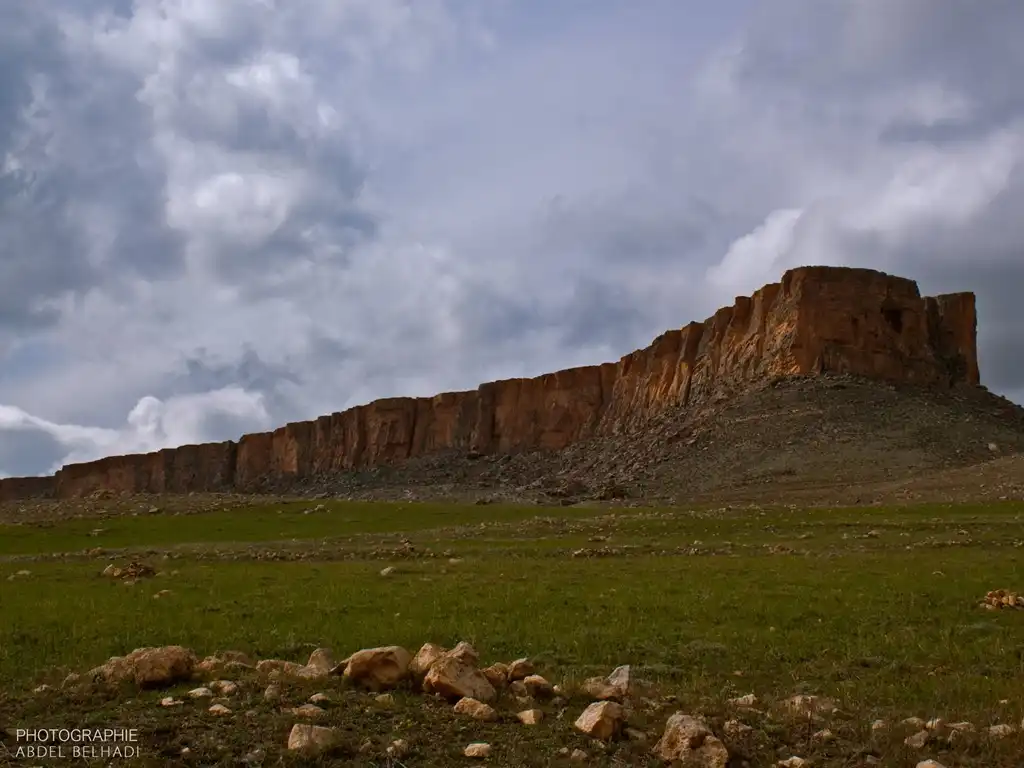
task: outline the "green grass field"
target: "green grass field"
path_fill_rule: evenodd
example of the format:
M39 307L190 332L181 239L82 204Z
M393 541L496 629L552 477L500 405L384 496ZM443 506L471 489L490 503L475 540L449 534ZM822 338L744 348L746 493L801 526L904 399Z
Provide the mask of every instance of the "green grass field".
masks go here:
M871 720L917 717L1020 725L1024 714L1024 611L983 611L977 604L990 588L1024 589L1024 504L841 510L676 510L327 503L308 515L306 502L203 515L158 515L61 523L47 528L0 526L0 647L1 713L9 722L44 717L30 689L142 646L183 644L203 655L231 648L259 657L304 661L313 647L330 646L340 658L364 646L399 644L413 651L425 642L471 641L486 663L529 655L553 682L570 682L626 664L677 699L672 707L721 713L726 698L752 692L767 703L802 692L835 697L846 719L838 745L813 747L799 728L774 735L793 754L815 752L815 765L860 765L851 754L871 748L884 765L915 765L917 755L895 737L871 736ZM1024 766L1024 737L1018 734L996 743L980 739L920 752L951 765ZM553 725L539 730L536 745L505 735L519 746L496 765L554 765L551 749L574 738L568 718L559 732ZM358 735L387 741L429 710L411 693L391 716L374 714ZM130 586L97 575L110 559L124 563L126 546L161 573ZM646 764L648 753L632 744L592 754L592 764ZM465 760L435 744L408 765L444 765ZM267 752L281 751L288 729L269 713ZM315 553L301 562L272 562L254 556L276 550ZM418 556L389 555L404 535L413 540ZM614 548L609 556L571 556L580 549ZM9 557L57 552L69 556L45 561ZM386 758L369 756L345 764L385 765ZM450 733L433 722L446 713L432 712L428 733ZM772 765L777 756L755 757L751 765ZM105 555L86 557L82 550L103 546ZM334 713L350 720L364 707ZM212 755L212 765L236 756ZM661 725L650 722L656 740Z

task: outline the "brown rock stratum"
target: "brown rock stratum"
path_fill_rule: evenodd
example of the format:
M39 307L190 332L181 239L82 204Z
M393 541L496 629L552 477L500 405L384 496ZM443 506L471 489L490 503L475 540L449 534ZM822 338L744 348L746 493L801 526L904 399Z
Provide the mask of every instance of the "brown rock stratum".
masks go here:
M450 451L482 455L565 449L579 442L641 430L646 422L672 408L697 413L771 381L792 377L843 374L889 382L942 389L979 387L975 301L972 292L922 298L915 281L861 268L803 267L786 272L780 283L772 283L706 319L660 335L649 347L628 354L618 362L569 369L533 378L489 382L472 391L444 393L433 397L384 399L310 421L291 423L272 432L244 435L239 441L194 445L65 466L52 477L0 479L0 501L37 497L73 498L99 491L161 493L257 490L275 482L341 473Z

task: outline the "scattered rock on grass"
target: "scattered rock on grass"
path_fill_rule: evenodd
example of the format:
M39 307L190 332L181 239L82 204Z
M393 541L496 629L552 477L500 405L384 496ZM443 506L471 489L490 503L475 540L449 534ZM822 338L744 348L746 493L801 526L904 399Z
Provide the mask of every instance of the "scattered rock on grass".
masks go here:
M998 589L987 592L980 604L980 606L989 610L1024 610L1024 596L1015 592L1003 589Z
M468 744L464 751L464 756L472 758L486 758L490 756L492 749L490 744L482 742Z
M740 697L729 699L727 703L734 706L741 707L753 707L757 705L758 700L754 692Z
M306 665L308 669L321 673L323 676L327 676L336 665L331 649L325 648L318 648L312 652Z
M1006 738L1016 732L1015 726L1008 724L998 724L989 727L986 730L987 735L991 738L996 739Z
M291 750L312 753L320 752L331 748L338 742L338 735L334 729L325 727L305 724L295 724L288 737L287 748Z
M397 739L390 744L386 750L387 754L391 757L399 759L407 755L410 751L410 746L405 739Z
M509 683L509 666L499 662L480 670L497 692L503 690Z
M608 701L594 703L587 707L575 722L575 728L600 741L609 741L619 733L625 721L625 713L623 708L619 703Z
M300 717L308 718L312 719L324 716L326 713L324 709L312 703L307 703L297 707L287 710L291 714Z
M318 669L312 669L296 662L276 659L266 659L257 663L255 667L258 673L266 675L272 679L288 678L305 679L313 679L324 677L325 673Z
M525 687L528 695L533 698L538 699L542 699L551 698L554 694L553 687L550 682L540 675L532 674L524 678L521 681Z
M167 686L190 678L197 663L197 658L193 652L181 646L166 646L162 647L148 647L136 649L124 657L113 657L104 664L91 670L88 675L94 679L101 679L114 683L131 681L142 687L156 687Z
M215 680L210 683L208 687L215 692L223 696L229 696L235 694L238 690L238 686L235 682L228 680Z
M456 714L465 715L477 720L487 722L492 722L498 720L498 714L494 708L480 701L470 697L464 697L457 702L453 710Z
M407 675L412 657L408 651L399 646L388 646L358 651L336 667L335 672L344 664L343 674L346 678L373 691L379 691L395 687Z
M507 665L507 678L508 682L513 682L524 678L535 673L535 667L529 658L522 658L513 661Z
M423 681L423 690L428 693L436 693L448 699L457 699L469 697L486 703L494 699L497 693L487 678L476 666L476 652L467 644L460 643L456 648L440 656L429 669Z
M155 575L156 571L151 567L142 563L132 561L123 567L119 567L111 563L103 570L101 575L112 579L121 580L137 580L141 578L150 577Z
M409 665L409 672L420 681L426 675L433 663L446 653L446 649L439 645L428 642L423 645L412 659Z
M529 709L517 713L516 718L522 723L526 725L537 725L543 718L543 711L539 709Z
M662 737L654 747L654 754L666 762L682 761L687 765L699 766L703 768L726 768L729 760L729 754L727 748L713 733L704 720L678 711L669 718Z
M635 683L632 676L630 665L621 665L614 670L605 678L595 677L587 680L581 685L581 690L593 698L599 700L612 700L623 701L634 693Z
M913 749L921 749L925 747L931 738L931 734L927 729L918 731L905 739L904 743Z
M813 716L834 713L837 709L835 703L830 699L812 695L805 695L801 694L790 697L785 703L786 708L793 714L805 716Z

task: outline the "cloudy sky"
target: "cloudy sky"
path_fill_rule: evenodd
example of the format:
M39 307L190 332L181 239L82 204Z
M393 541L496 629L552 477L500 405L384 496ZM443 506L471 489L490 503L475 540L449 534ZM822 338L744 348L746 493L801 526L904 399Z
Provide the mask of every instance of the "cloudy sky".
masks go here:
M483 381L611 360L778 277L789 267L809 263L874 267L917 279L924 293L973 289L978 295L983 382L1024 403L1024 322L1018 305L1024 284L1024 2L1017 0L252 0L37 0L0 2L0 474L46 474L63 463L192 442L227 439L387 396L470 388Z

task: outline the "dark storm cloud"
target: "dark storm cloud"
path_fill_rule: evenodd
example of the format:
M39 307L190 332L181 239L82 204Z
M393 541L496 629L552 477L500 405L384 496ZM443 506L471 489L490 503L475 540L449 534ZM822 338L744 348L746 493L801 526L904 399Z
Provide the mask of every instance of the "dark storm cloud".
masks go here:
M156 280L180 268L181 238L167 227L163 215L162 168L159 159L141 141L149 132L148 116L134 98L139 83L100 62L72 58L63 44L61 31L53 18L25 6L5 10L0 41L0 153L10 157L0 179L0 328L15 331L56 322L58 314L49 302L67 293L80 294L92 287L130 274Z
M832 258L841 256L843 263L873 267L914 278L929 292L973 291L978 295L979 345L983 381L996 391L1020 391L1024 377L1024 319L1019 310L1019 292L1024 283L1024 106L1024 51L1018 30L1024 29L1024 3L1008 0L980 4L946 0L895 0L883 3L825 1L817 3L783 2L762 8L732 63L732 81L741 97L763 105L781 105L793 129L824 145L830 125L850 150L859 152L871 170L871 143L877 143L879 168L890 166L905 188L871 214L879 222L850 228L842 218L870 205L870 198L845 209L841 204L824 213L811 206L797 227L796 252L800 261ZM830 232L826 239L811 240L805 232ZM885 200L888 190L879 184L878 197ZM832 252L820 253L823 242Z
M1024 279L1023 70L1024 2L919 0L712 3L700 18L661 0L640 11L612 0L562 5L523 3L293 0L54 2L0 4L0 233L0 413L6 423L0 467L48 469L55 439L74 459L205 439L221 439L389 395L422 394L617 358L805 262L871 267L917 279L925 293L971 290L977 292L983 380L997 391L1024 392L1024 338L1017 308ZM466 29L489 25L489 44L467 44ZM53 437L24 442L32 428Z
M67 448L51 435L41 431L31 430L22 430L17 432L5 433L0 441L0 476L6 475L15 477L35 475L58 462L67 452Z

